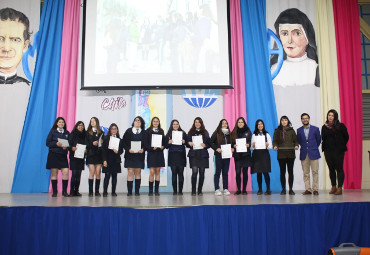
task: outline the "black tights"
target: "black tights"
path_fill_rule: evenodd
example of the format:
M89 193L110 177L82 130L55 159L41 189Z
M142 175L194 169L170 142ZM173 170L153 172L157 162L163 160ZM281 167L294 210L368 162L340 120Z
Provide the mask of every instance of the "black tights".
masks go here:
M235 162L236 180L237 187L238 191L241 191L241 172L243 172L243 191L246 191L246 188L248 180L248 167L244 166L242 166L241 162L240 162L236 160Z
M282 189L285 190L286 188L286 176L285 178L286 168L288 171L288 175L289 175L288 179L289 185L289 190L292 190L293 186L294 178L293 170L294 166L294 162L295 158L288 158L284 159L278 159L279 164L280 168L280 178Z
M263 175L265 179L266 186L268 191L270 190L270 177L268 171L267 173L261 173L257 173L257 179L259 190L260 191L262 191L262 174L263 174Z
M74 192L78 192L79 190L81 176L82 170L72 170L72 174L71 181L70 189L71 193Z
M102 192L107 193L110 178L112 175L112 193L115 193L116 189L117 179L117 173L105 173L104 184L104 191Z
M177 192L177 179L178 177L179 187L178 191L181 193L183 188L184 178L183 171L184 173L184 167L182 166L171 166L172 176L172 181L173 191L176 192Z
M203 167L198 167L194 166L193 168L192 166L192 175L191 179L192 185L192 193L196 193L196 186L198 171L199 169L199 176L198 189L198 193L201 193L204 181L205 168Z

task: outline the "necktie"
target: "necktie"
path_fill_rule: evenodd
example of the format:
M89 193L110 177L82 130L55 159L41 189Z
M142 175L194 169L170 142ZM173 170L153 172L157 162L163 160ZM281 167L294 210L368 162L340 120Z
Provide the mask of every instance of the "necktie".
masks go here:
M139 129L136 129L136 134L139 134Z

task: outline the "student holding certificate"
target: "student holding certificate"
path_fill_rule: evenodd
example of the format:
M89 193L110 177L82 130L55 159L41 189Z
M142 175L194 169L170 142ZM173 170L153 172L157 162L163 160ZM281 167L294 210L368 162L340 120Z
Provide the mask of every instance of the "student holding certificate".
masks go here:
M102 161L102 156L101 145L104 138L104 134L100 128L99 119L95 117L91 117L89 125L87 131L86 137L87 153L86 163L88 164L89 170L89 197L93 197L93 190L94 176L96 177L95 184L95 196L101 197L101 195L99 191L101 175Z
M68 151L67 147L63 146L60 140L68 140L69 136L64 118L58 117L54 123L48 135L46 140L46 144L49 148L49 151L47 159L46 168L51 170L51 180L53 192L52 197L57 197L57 181L58 169L61 169L62 175L63 190L62 194L64 197L68 197L67 189L68 183L68 168L69 168L68 164L67 155Z
M173 195L183 195L182 191L183 189L184 177L183 173L186 165L186 153L185 144L187 140L187 136L185 132L181 128L177 120L172 120L166 137L166 147L168 150L168 164L171 168L172 173L172 177ZM178 184L178 190L177 187L177 182Z
M164 153L163 154L164 146L165 142L164 131L161 127L159 117L153 117L149 126L145 133L144 140L144 147L147 152L147 165L150 170L149 181L149 196L153 196L153 190L154 178L155 180L155 195L159 197L160 172L160 168L165 166Z
M272 149L272 142L269 133L265 130L265 126L263 120L258 119L255 124L255 128L254 132L252 136L252 148L253 152L252 157L252 164L251 173L257 173L257 180L259 189L256 195L262 195L262 174L263 174L265 181L267 189L264 195L271 195L270 184L270 179L269 172L271 172L271 162L270 155L268 151Z
M77 196L83 196L79 192L79 188L80 184L81 174L85 167L85 163L86 145L86 135L85 126L82 121L78 121L75 125L69 137L70 151L69 155L70 161L70 169L72 173L70 188L70 197ZM82 157L79 156L79 150L82 150Z
M240 116L237 120L233 130L231 134L232 144L233 149L234 147L234 155L233 153L235 165L237 190L233 195L247 194L246 188L248 180L248 169L251 165L251 151L250 153L251 138L252 134L244 118ZM241 172L243 172L243 180L242 193L241 191Z
M292 126L290 121L287 116L282 116L280 119L280 124L275 130L273 138L273 148L277 151L277 158L279 163L280 169L280 179L282 188L281 195L286 195L286 176L285 178L286 169L288 169L289 179L288 177L289 187L289 195L295 195L295 192L293 190L293 185L294 177L293 172L295 157L295 150L298 150L298 145L299 145L296 133Z
M108 191L107 193L110 178L112 175L112 196L117 196L116 192L117 177L117 173L121 173L121 155L123 152L123 148L120 137L119 132L118 126L114 123L112 123L109 128L108 133L104 140L102 147L103 171L105 175L103 187L103 197L107 197ZM118 145L112 142L116 137L118 140Z
M223 158L221 154L226 153L221 149L222 145L230 145L231 144L230 131L228 123L226 119L222 119L219 123L217 128L212 135L210 140L210 144L211 148L215 151L214 156L215 154L215 173L214 177L215 195L220 197L222 194L226 195L230 195L230 192L228 190L228 174L230 162L231 154L233 150L231 149L229 157L228 156ZM223 193L220 191L219 182L221 172L222 172L223 188Z
M141 170L144 169L145 152L143 148L145 122L141 116L136 116L132 124L132 127L127 129L123 137L123 147L125 151L124 158L125 158L124 167L128 169L127 184L127 189L128 191L127 196L132 196L133 180L135 175L135 195L140 196L139 192L141 183Z
M209 156L208 149L210 146L210 140L208 132L204 126L203 121L200 117L196 117L191 128L188 133L188 141L187 145L190 149L188 153L189 160L192 171L192 176L191 180L192 184L192 196L196 196L196 190L197 176L199 171L198 195L203 195L202 190L204 179L205 169L209 167Z

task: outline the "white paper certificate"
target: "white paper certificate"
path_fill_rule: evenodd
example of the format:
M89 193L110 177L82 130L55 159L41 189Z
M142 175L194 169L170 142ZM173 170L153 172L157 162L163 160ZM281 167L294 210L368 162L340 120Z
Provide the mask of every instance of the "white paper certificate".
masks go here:
M266 149L265 137L264 135L262 136L255 136L255 149Z
M58 142L61 143L62 147L69 147L69 143L68 140L64 139L58 138Z
M101 142L103 135L103 133L102 133L98 140L98 147L101 147L102 146L102 142Z
M140 149L141 151L141 141L131 141L131 150L135 151L134 152L134 153L138 153L139 151Z
M225 145L221 145L221 151L222 149L221 155L223 160L224 159L231 158L232 156L231 144L223 144Z
M162 145L162 135L160 135L152 134L151 147L161 147Z
M236 148L236 152L247 152L248 150L248 148L246 146L246 138L238 138L237 140L236 138L236 143L237 147Z
M194 145L193 144L193 149L196 150L203 149L203 148L201 144L203 143L203 139L202 136L192 136L192 141Z
M118 151L119 149L119 147L120 139L116 137L111 136L109 140L108 150L109 149L114 150L114 149Z
M82 159L84 158L85 148L86 150L86 145L81 144L77 144L76 147L76 151L74 153L74 158L78 158Z
M172 144L175 145L182 145L182 131L172 131Z

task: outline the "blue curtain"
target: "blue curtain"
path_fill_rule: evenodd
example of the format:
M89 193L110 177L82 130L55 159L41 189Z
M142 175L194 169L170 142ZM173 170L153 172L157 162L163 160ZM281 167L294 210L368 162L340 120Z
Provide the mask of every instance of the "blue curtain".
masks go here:
M274 130L278 122L273 89L269 64L269 58L267 44L266 7L266 0L241 0L241 11L243 38L245 68L246 90L247 113L248 124L253 133L256 120L263 119L266 128L272 139ZM280 180L280 173L277 159L277 153L274 151L270 151L272 167L271 178L271 190L277 190L281 189ZM258 189L256 176L253 176L252 186L254 191Z
M243 206L207 206L159 209L141 209L106 207L0 207L0 254L72 255L77 254L101 255L118 254L210 254L214 255L223 254L232 255L236 254L251 255L324 254L332 247L336 247L345 242L351 242L363 247L370 247L370 203L333 203L329 204L269 205Z
M50 171L45 170L48 150L45 144L46 138L51 127L56 117L56 112L58 92L59 74L62 36L64 5L64 0L47 0L44 2L39 32L40 40L40 45L37 51L37 58L32 86L19 149L17 159L12 188L12 193L44 192L48 192L50 177Z

